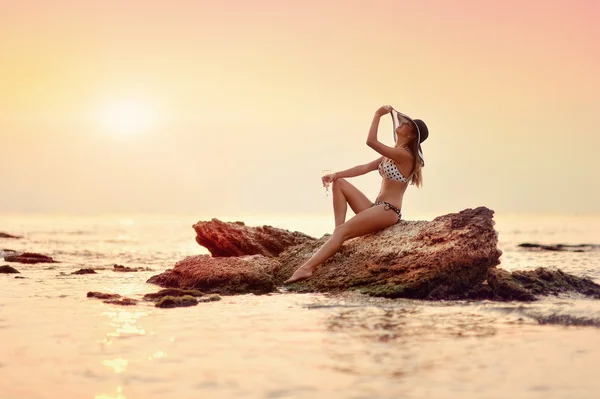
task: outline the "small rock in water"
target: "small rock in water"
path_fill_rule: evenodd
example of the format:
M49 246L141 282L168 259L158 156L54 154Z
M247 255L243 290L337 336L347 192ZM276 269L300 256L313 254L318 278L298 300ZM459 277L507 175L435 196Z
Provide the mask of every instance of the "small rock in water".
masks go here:
M97 292L88 292L87 295L88 298L107 299L112 299L121 298L121 295L117 294L113 294Z
M16 236L1 232L0 233L0 238L18 239L20 239L23 237L21 236Z
M525 243L520 243L518 247L529 250L543 251L558 251L579 252L583 252L596 251L600 250L600 244L547 244Z
M123 297L122 298L118 298L106 300L102 301L104 302L102 303L119 305L126 306L132 306L137 304L137 301L131 298Z
M4 260L8 262L15 262L28 264L45 263L59 263L50 257L45 255L34 253L30 253L26 252L19 255L5 256Z
M197 290L192 290L194 289L189 290L176 288L166 288L168 289L163 289L155 293L144 294L143 300L155 301L167 296L178 297L189 295L195 297L201 297L207 294Z
M7 274L21 273L18 270L8 265L3 265L5 266L0 266L0 273Z
M184 295L186 296L175 297L171 296L167 296L160 299L155 305L156 307L163 308L186 307L193 306L197 306L198 302L196 298L190 295Z
M219 301L221 300L221 297L219 295L215 294L211 295L209 295L198 299L198 302L204 303L208 302Z
M97 274L95 270L88 268L83 268L85 269L80 269L76 271L71 273L72 274L76 275L91 274Z
M133 268L121 265L114 264L113 267L115 272L131 272L148 271L152 271L152 269L144 267L139 267Z

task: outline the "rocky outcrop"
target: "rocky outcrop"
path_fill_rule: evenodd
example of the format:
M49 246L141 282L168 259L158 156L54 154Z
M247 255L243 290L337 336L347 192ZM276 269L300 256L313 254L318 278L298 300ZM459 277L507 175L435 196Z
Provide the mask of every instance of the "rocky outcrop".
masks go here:
M237 257L212 257L208 255L201 255L188 257L176 263L174 268L152 277L147 282L170 288L195 289L208 293L231 294L251 293L262 294L274 291L277 285L275 274L280 265L277 260L260 255L252 255Z
M193 227L197 234L196 241L202 246L206 247L213 257L226 257L250 255L262 255L268 257L275 257L288 248L300 244L305 244L314 241L315 239L301 232L294 232L269 226L255 227L248 227L242 222L226 223L213 218L211 221L196 223Z
M40 254L26 252L18 255L4 256L4 260L8 262L15 262L27 264L48 263L58 263L52 258L48 256Z
M431 221L403 221L382 231L348 240L336 254L320 266L309 279L287 286L287 290L301 292L335 292L354 290L370 295L392 298L400 297L431 300L448 299L480 299L532 301L544 295L554 295L565 292L577 292L600 299L600 286L589 280L566 274L559 270L540 269L529 272L508 272L496 267L500 262L501 251L497 248L498 238L494 227L493 212L484 206L438 217ZM213 257L206 255L189 257L175 264L174 268L151 278L148 282L165 287L200 290L204 292L224 294L253 293L260 294L275 291L295 270L315 253L330 237L325 236L318 240L310 239L281 251L278 255L243 254L243 247L253 252L265 242L266 227L254 228L237 223L216 222L201 223L205 245L209 248L221 248L222 253L235 253L223 248L235 248L239 256ZM254 236L260 236L260 242L251 241ZM217 231L211 232L209 226L213 226ZM277 228L276 237L282 237ZM218 242L208 241L211 236ZM228 237L235 241L227 243Z
M431 221L404 221L381 231L347 241L339 252L318 268L311 278L292 287L297 290L322 292L353 289L370 295L394 298L400 297L426 299L444 299L461 298L470 288L484 280L488 270L498 265L501 252L497 247L498 240L493 221L493 211L480 207L438 217ZM282 281L290 276L294 270L312 255L322 242L311 245L292 248L279 256L282 265L276 281Z

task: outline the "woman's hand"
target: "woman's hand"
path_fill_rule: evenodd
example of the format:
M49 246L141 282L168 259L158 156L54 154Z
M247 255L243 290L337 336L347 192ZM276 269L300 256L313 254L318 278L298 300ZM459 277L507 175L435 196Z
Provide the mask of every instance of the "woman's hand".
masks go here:
M392 108L391 105L382 105L375 113L376 117L380 117L391 112Z
M329 174L322 176L322 181L323 187L327 187L330 184L337 179L336 173L331 173L333 174Z

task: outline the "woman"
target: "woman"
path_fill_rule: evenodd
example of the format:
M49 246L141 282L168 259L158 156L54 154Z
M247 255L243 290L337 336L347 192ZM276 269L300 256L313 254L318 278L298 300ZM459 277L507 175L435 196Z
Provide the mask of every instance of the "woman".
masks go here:
M373 161L339 172L323 176L322 181L324 185L332 184L335 230L329 239L314 255L295 271L285 284L296 282L310 277L317 267L337 252L346 240L378 231L394 224L400 221L403 196L409 183L420 187L422 183L422 168L424 163L420 145L428 136L428 129L424 122L418 119L414 120L396 111L388 104L376 110L367 138L366 144L382 156ZM364 194L344 179L362 175L378 169L382 179L381 189L374 204ZM396 141L394 147L389 147L378 141L377 134L380 117L392 112ZM349 220L345 221L348 204L356 215Z

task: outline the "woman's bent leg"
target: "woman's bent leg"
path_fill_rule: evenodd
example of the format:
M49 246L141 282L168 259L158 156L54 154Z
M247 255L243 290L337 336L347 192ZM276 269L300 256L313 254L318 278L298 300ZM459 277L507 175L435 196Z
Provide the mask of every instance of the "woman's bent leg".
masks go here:
M374 232L390 226L397 222L397 216L395 212L390 210L386 210L384 206L379 206L371 207L356 215L348 221L337 227L332 235L324 245L307 261L303 265L299 267L289 279L285 281L286 284L302 280L311 276L316 268L318 266L336 253L341 247L344 242L348 239Z
M347 205L349 204L354 213L357 214L370 207L371 207L372 203L361 191L343 178L338 178L332 183L333 203L335 224L336 228L345 222L347 211Z

